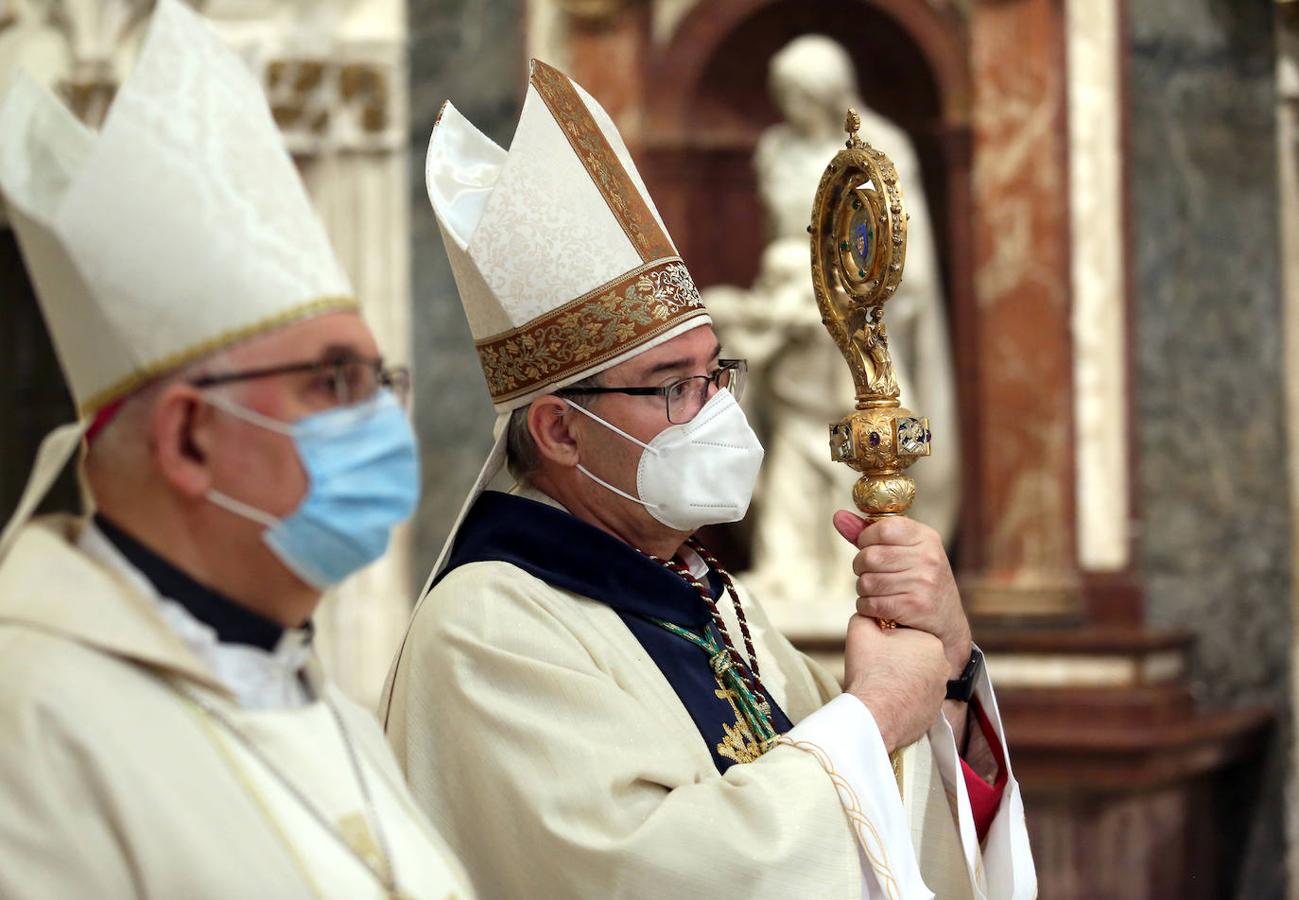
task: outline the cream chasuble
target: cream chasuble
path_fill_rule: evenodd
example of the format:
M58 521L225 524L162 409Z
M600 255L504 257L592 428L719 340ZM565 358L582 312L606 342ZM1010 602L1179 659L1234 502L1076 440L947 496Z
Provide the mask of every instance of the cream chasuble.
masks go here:
M868 711L772 628L761 607L740 589L766 687L795 725L767 754L719 773L713 755L672 686L617 612L604 603L561 589L505 560L454 564L418 607L391 679L385 730L416 798L449 842L485 897L855 898L1032 898L1035 880L1017 785L1012 775L984 846L980 850L950 727L942 719L931 729L909 777L924 785L912 810L904 809L885 747ZM1001 734L991 687L985 678L975 694ZM732 634L740 633L730 603L718 601Z
M303 671L312 700L302 707L244 710L169 627L139 580L77 547L78 520L56 517L27 524L0 566L0 760L0 896L7 898L150 897L383 897L387 894L374 867L405 896L442 899L472 896L466 877L441 840L415 808L372 716L328 683L314 658Z
M593 375L712 321L611 117L595 98L558 70L534 59L518 125L507 149L493 143L448 102L433 127L426 162L426 183L497 418L492 449L433 570L386 689L385 728L416 798L455 848L482 895L494 898L901 898L1031 898L1036 887L1017 788L1010 777L981 855L950 728L936 722L912 772L916 809L904 810L885 747L866 707L793 649L750 600L745 606L769 704L712 677L726 662L687 639L717 640L715 624L688 618L705 604L686 581L616 539L539 500L483 491L505 462L509 415L541 396ZM762 754L764 705L786 736ZM737 645L739 629L728 599L717 601ZM975 695L999 729L987 681Z

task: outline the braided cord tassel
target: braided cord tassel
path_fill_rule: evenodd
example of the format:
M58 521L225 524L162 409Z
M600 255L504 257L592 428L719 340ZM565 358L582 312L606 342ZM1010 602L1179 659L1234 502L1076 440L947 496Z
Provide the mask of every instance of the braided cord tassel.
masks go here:
M771 720L771 708L761 698L753 693L742 674L742 667L736 666L731 656L718 638L715 627L708 627L706 640L680 626L662 619L652 618L657 625L697 645L708 654L710 665L718 682L735 696L737 706L758 743L761 753L774 745L777 735Z
M755 677L760 677L756 654L746 616L729 573L712 554L694 537L688 543L701 557L709 567L719 575L729 596L732 600L738 622Z
M769 717L771 708L766 690L760 679L755 650L738 595L729 576L712 555L702 556L708 565L717 571L731 599L741 626L749 659L747 664L734 646L719 609L706 584L694 577L684 565L674 560L669 561L645 554L681 577L696 590L708 609L714 626L721 638L727 652L749 691L754 695L761 708ZM703 547L692 540L692 547Z

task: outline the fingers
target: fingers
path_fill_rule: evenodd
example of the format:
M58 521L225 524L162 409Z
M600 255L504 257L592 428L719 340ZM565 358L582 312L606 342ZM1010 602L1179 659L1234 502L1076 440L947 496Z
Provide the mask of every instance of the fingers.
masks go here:
M856 609L859 615L873 619L882 619L892 621L904 626L915 626L918 622L918 618L914 613L910 595L904 594L893 594L877 596L861 596L856 599Z
M856 542L862 548L873 545L911 546L936 542L938 546L942 546L941 537L932 528L905 517L893 516L878 520L874 525L859 536Z
M862 640L869 640L873 637L882 635L883 633L875 619L860 615L853 615L849 620L847 630L847 637L850 642L855 638Z
M832 520L835 528L847 541L855 545L858 543L861 534L869 528L872 522L846 510L839 510L833 515Z
M890 647L900 652L910 652L922 656L928 666L943 674L947 670L942 641L927 632L915 629L901 628L893 630L883 630L874 616L858 614L851 617L848 624L847 637L848 642L867 644L877 641L888 641Z
M885 573L867 572L858 577L855 584L858 597L874 597L910 593L923 589L922 579L910 572L896 573Z
M867 571L858 576L855 584L858 595L867 597L871 596L906 593L910 593L929 598L931 603L936 602L943 596L950 583L950 577L946 571L936 566L926 566L922 565L905 567L899 572L883 572Z
M861 575L867 572L903 572L915 567L923 559L914 548L875 544L863 548L853 557L853 574Z

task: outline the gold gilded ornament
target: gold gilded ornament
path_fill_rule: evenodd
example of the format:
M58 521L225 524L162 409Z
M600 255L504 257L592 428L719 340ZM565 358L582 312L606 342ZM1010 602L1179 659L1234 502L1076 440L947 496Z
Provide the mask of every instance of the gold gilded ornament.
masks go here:
M859 138L860 116L850 108L845 119L846 145L829 163L817 188L810 227L813 288L824 324L850 367L856 388L855 409L830 428L830 456L862 474L852 489L855 505L870 520L905 515L915 498L915 483L904 471L918 458L930 455L929 421L902 407L883 317L884 305L901 283L906 255L907 217L895 166L885 155ZM906 760L901 750L891 757L896 780L901 791ZM897 623L880 619L881 629L892 630Z
M810 227L813 285L822 320L851 369L856 389L856 409L830 427L830 455L861 473L852 493L858 509L871 520L906 514L915 497L915 483L904 471L917 459L930 453L929 421L902 407L883 317L884 303L895 293L903 276L908 221L894 163L859 137L860 117L850 109L844 124L850 140L828 165L817 188Z

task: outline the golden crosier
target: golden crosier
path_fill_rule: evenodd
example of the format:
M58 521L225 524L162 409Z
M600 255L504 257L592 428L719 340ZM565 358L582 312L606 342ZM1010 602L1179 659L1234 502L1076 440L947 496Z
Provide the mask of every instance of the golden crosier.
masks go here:
M817 188L810 227L813 286L822 320L851 369L856 388L856 409L830 428L831 456L863 474L852 489L855 505L870 519L904 515L915 499L915 483L904 471L918 457L930 455L929 422L902 408L883 318L883 305L896 291L902 279L906 250L907 218L895 167L886 156L859 138L860 116L850 108L845 121L846 145L829 163ZM881 620L881 627L895 628L893 621Z
M907 217L895 167L886 156L859 138L860 116L850 108L845 119L846 145L829 163L817 188L810 227L813 286L822 320L851 369L856 388L856 409L830 428L831 456L862 474L853 489L854 504L870 519L904 515L915 499L915 482L904 472L918 457L930 455L929 421L901 407L882 309L901 282L906 255ZM900 791L903 787L904 753L895 751L891 760ZM891 630L897 623L880 619L880 627Z
M856 387L856 409L830 428L831 456L863 474L852 491L858 508L871 519L904 514L915 498L914 482L903 472L916 459L930 454L929 422L902 408L883 318L884 303L895 293L902 278L906 252L907 220L896 170L889 158L859 138L860 117L849 109L845 124L849 139L825 169L815 196L811 226L812 281L822 320L851 369Z

